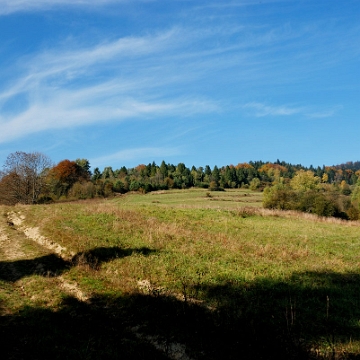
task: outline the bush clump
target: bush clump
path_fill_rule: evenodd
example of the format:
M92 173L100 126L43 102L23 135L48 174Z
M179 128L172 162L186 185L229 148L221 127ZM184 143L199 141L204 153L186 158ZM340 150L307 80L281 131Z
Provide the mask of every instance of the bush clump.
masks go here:
M319 190L315 190L297 191L290 188L272 186L264 189L263 206L266 208L284 210L293 210L305 212L327 217L331 216L345 219L356 220L359 218L359 211L355 208L347 197L339 193L323 192Z

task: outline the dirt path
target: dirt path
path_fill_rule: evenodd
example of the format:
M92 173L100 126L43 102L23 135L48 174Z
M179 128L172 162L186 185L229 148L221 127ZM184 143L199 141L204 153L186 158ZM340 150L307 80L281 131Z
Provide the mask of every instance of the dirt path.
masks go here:
M20 290L23 297L27 297L32 300L41 298L41 294L34 294L26 291L21 280L24 274L19 272L18 268L15 264L22 261L35 261L44 257L54 255L65 262L70 262L76 254L63 247L59 244L41 235L39 229L35 227L29 227L25 225L25 216L19 211L12 211L7 213L7 216L0 217L0 262L6 264L6 268L8 279L14 279L13 282ZM186 354L186 349L184 345L177 343L167 343L166 347L159 337L146 335L142 334L139 330L140 327L135 327L130 330L138 339L148 342L158 350L166 354L167 357L172 360L192 360ZM90 304L90 297L86 295L74 281L68 281L63 275L59 275L52 278L53 280L51 284L55 284L59 289L74 297L79 301ZM41 262L36 265L41 273L42 266Z
M16 260L26 258L26 255L22 249L22 244L18 237L9 237L4 224L0 224L0 255L1 260L7 261ZM10 272L10 277L16 278L21 276L14 265L10 264L8 267L8 271Z
M54 254L68 262L74 255L65 248L41 235L38 228L28 227L24 225L25 216L19 212L12 211L7 214L7 218L2 217L0 221L0 260L8 262L7 270L11 272L14 279L18 279L21 275L12 262L22 260L44 256L44 254ZM63 291L83 302L88 302L89 298L79 287L75 282L69 282L62 276L56 276L56 282ZM36 247L31 246L31 241L40 246ZM42 264L40 263L37 268L41 269Z
M63 247L57 243L50 240L41 235L38 228L34 227L27 227L23 225L24 219L25 221L25 216L20 213L22 212L15 212L13 211L8 213L8 221L7 219L8 224L14 224L19 231L24 232L25 236L51 251L63 259L67 261L71 260L75 253L69 251L64 247Z
M4 224L0 224L0 245L1 257L5 260L11 260L20 259L26 257L26 255L22 249L22 245L21 241L19 241L18 237L14 237L10 238Z

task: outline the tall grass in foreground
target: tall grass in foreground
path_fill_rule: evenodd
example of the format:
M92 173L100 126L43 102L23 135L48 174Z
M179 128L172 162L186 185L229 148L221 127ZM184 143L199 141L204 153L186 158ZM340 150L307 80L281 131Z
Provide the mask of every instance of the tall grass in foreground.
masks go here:
M92 297L92 305L64 304L59 312L74 311L80 306L87 315L96 309L96 316L121 318L126 328L134 326L149 335L160 335L164 341L176 341L185 344L189 355L195 358L214 359L247 358L312 358L331 359L360 357L360 320L359 224L319 218L290 212L286 213L235 206L212 208L199 203L185 206L178 202L171 204L164 199L154 203L149 195L135 201L128 195L115 200L56 204L44 206L16 208L25 213L28 224L40 227L42 233L77 254L73 263L62 270L63 276L78 283ZM49 309L44 305L37 308Z

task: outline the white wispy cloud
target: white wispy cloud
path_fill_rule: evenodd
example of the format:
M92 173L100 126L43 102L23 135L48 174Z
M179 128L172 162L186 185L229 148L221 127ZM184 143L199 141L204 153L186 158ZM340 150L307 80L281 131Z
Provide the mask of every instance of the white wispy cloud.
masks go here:
M304 109L301 107L293 107L284 105L278 106L274 106L268 105L261 103L256 102L253 102L243 105L243 108L253 110L256 117L273 116L287 116L297 114L303 112Z
M0 15L5 15L10 14L16 12L21 12L36 11L43 10L41 11L52 9L57 7L72 6L70 7L79 6L93 7L102 6L113 3L126 2L126 0L0 0Z
M317 119L333 117L335 114L343 108L343 106L339 105L329 109L325 109L323 110L310 112L306 114L307 117L312 118L319 118Z
M0 143L42 131L61 128L67 128L111 121L119 122L132 118L151 118L155 116L176 115L186 116L197 113L216 111L218 105L204 98L179 95L168 97L166 90L167 84L181 81L181 77L173 71L166 75L166 64L158 64L158 58L166 51L171 52L178 31L175 29L151 36L122 38L114 41L83 48L63 51L60 49L47 51L34 56L26 61L20 61L14 73L20 73L10 84L5 84L0 92ZM20 108L4 111L10 102L21 94L28 104L24 109Z
M284 116L301 115L305 118L326 118L334 116L343 106L340 105L325 109L314 109L313 106L300 106L282 105L278 106L265 104L257 102L252 102L241 106L245 109L250 110L253 116L257 117L276 116Z
M94 94L90 94L85 103L75 102L79 95L75 93L63 94L56 96L46 103L42 104L37 103L33 105L24 112L8 120L0 116L0 125L1 129L0 138L0 143L3 143L42 131L76 127L98 123L103 123L109 121L115 121L119 122L136 118L153 118L157 116L171 115L175 113L179 115L187 116L199 112L207 112L215 108L212 104L205 101L192 101L184 99L173 99L167 102L153 101L141 102L131 98L127 99L122 99L116 102L91 104L96 101Z
M242 90L237 89L234 98L241 91L277 82L295 82L314 71L314 67L305 66L299 61L290 61L299 51L284 58L278 57L285 46L294 47L299 39L305 39L310 31L305 27L298 31L282 27L271 28L267 26L250 29L240 24L236 26L223 24L217 27L204 28L200 26L174 27L163 31L151 32L143 36L129 36L86 45L79 43L74 39L66 43L20 59L11 68L0 70L13 75L12 79L0 84L0 144L15 139L46 130L83 126L110 121L120 122L131 119L148 119L160 116L173 116L182 117L198 113L220 112L223 99L218 85L229 88L234 84L241 84ZM316 118L330 116L333 110L312 110L307 107L288 105L271 105L258 102L249 102L242 107L257 117L272 116L288 116L298 114ZM39 7L50 1L22 1L18 0L8 1L0 0L0 6L7 8L26 7L30 3ZM18 97L23 97L23 106L12 108L9 104ZM53 4L69 4L69 1L54 0ZM80 5L88 2L75 0L71 2ZM92 4L100 4L105 2L93 0ZM211 94L206 90L206 86L213 89ZM318 67L324 65L319 61Z
M94 8L111 4L142 2L146 3L157 0L0 0L0 15L5 15L17 12L45 11L61 7L79 7ZM225 2L221 4L218 3L204 2L206 4L197 6L198 9L209 8L224 8L244 6L254 5L254 1L247 1ZM262 3L283 2L287 0L263 0Z
M143 37L128 37L119 39L114 41L95 45L78 49L67 50L65 46L54 50L49 50L19 62L19 66L18 71L24 73L21 77L15 81L11 87L0 93L0 101L12 96L21 91L23 92L29 89L34 88L41 83L44 84L56 81L56 86L67 84L76 80L80 77L85 81L84 77L90 78L97 72L101 72L112 63L114 75L121 70L114 62L127 60L161 52L169 48L175 30L169 30L158 35Z

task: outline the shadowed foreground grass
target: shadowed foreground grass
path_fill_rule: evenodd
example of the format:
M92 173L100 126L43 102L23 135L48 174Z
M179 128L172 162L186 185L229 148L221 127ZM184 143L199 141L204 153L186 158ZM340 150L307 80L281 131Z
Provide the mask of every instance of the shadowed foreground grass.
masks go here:
M25 258L0 261L0 343L7 358L147 359L175 358L171 350L173 344L183 344L187 357L194 359L360 359L360 316L359 223L322 221L301 215L274 213L271 217L239 207L235 192L217 208L208 207L205 192L183 193L189 198L203 197L199 203L186 205L168 202L152 202L151 197L167 195L128 195L114 200L13 208L25 215L27 225L40 227L41 233L76 254L70 261L65 261L53 254L43 254ZM88 301L82 302L71 297L58 287L58 275L67 281L75 281L88 296Z
M8 359L35 358L129 359L166 358L166 354L157 350L146 340L146 336L158 336L157 341L164 344L180 343L186 346L188 357L200 359L259 359L358 358L358 348L341 348L340 344L349 342L350 338L357 342L360 336L358 321L360 315L359 306L359 274L313 273L294 274L288 283L278 283L265 279L243 286L230 282L222 284L202 284L202 290L219 304L214 310L194 303L159 294L135 294L124 296L109 295L93 296L87 304L73 298L64 297L59 308L55 310L26 306L15 315L8 315L1 318L0 334L2 354ZM303 282L307 283L313 280L314 288L303 286ZM189 295L197 290L188 288ZM311 342L314 348L307 347Z

